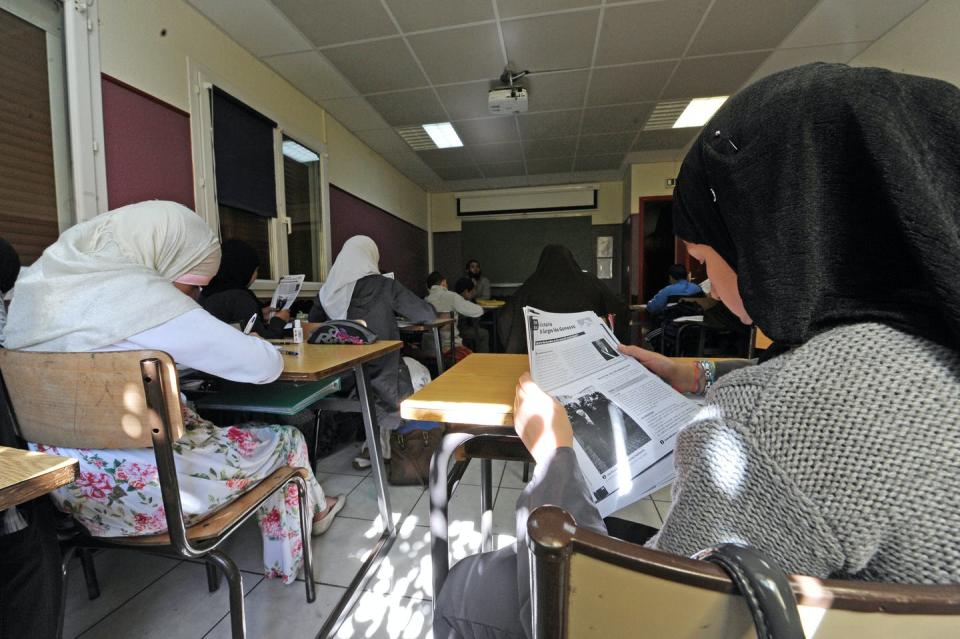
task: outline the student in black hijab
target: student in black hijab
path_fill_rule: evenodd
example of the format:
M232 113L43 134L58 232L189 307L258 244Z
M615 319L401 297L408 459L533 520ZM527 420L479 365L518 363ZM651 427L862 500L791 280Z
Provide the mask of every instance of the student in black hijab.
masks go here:
M6 320L6 309L2 297L12 289L19 273L20 269L20 262L19 255L9 242L0 237L0 347L3 343L4 327Z
M749 543L786 571L818 577L901 583L956 584L960 579L960 511L956 507L960 475L960 282L960 89L944 82L877 69L815 64L779 73L757 82L729 100L696 139L681 168L674 200L674 227L693 258L705 262L714 294L746 324L752 320L773 340L794 347L761 364L730 372L713 385L712 366L678 362L631 346L620 348L680 390L706 390L706 407L677 434L672 505L658 534L646 545L683 556L725 542ZM534 477L517 502L517 545L459 561L434 601L434 637L485 637L530 636L530 566L524 535L527 515L542 504L562 505L582 527L606 533L572 453L573 433L565 411L525 375L520 380L514 413L515 428L538 463ZM478 593L497 593L493 603Z
M202 307L220 320L229 324L238 324L241 328L245 328L250 318L257 316L251 331L266 339L284 337L284 327L290 320L289 310L277 310L267 322L262 311L271 309L263 307L249 287L257 278L260 262L255 250L248 244L240 240L232 239L223 242L221 251L222 255L219 271L207 286L202 289L199 302Z
M559 245L548 245L543 249L535 271L516 292L502 310L499 321L499 334L506 353L527 353L526 332L523 317L523 306L530 306L546 311L562 313L571 312L593 311L606 321L609 315L614 315L614 332L621 341L627 341L629 316L625 304L616 298L606 285L594 276L583 272L569 248Z

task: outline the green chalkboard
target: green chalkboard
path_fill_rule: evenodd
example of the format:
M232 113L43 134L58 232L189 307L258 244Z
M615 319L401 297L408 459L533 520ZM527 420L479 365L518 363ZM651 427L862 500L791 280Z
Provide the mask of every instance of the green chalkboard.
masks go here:
M594 254L592 243L591 216L582 216L533 219L469 221L462 221L462 254L464 259L479 259L484 273L494 284L523 282L534 270L542 249L548 244L561 244L570 248L581 267L593 273Z

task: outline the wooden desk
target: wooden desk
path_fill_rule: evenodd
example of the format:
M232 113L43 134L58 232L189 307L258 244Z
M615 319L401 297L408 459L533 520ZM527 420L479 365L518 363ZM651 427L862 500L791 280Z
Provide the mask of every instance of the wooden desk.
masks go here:
M397 325L401 333L416 334L421 334L431 330L433 337L433 345L438 376L443 374L445 367L443 359L443 351L440 336L440 329L449 325L450 331L450 341L451 347L450 351L451 365L455 364L455 329L456 319L448 317L441 317L427 322L417 323L402 323Z
M281 344L284 366L283 371L278 379L283 380L308 380L317 381L347 371L356 366L378 358L392 351L398 350L403 346L401 341L384 340L367 345L335 344ZM299 355L290 355L286 352L297 352Z
M78 474L79 462L73 458L49 455L42 453L0 446L0 510L4 510L46 494L58 488L74 481Z
M474 302L485 309L484 317L488 316L490 329L489 342L490 348L492 353L498 353L500 350L500 345L498 331L498 320L500 311L507 303L502 300L483 300ZM479 328L481 318L475 318L475 325Z

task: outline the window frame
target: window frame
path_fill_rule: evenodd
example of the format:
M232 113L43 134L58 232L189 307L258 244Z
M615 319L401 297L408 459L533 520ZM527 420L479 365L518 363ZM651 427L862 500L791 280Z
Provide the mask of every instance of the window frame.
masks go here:
M313 293L318 291L329 270L330 261L329 180L327 167L328 155L325 143L293 126L254 99L240 87L188 57L187 62L188 67L191 143L194 168L194 190L197 213L201 215L216 235L220 237L219 211L216 196L213 145L212 112L209 90L215 85L277 123L274 129L274 156L277 208L277 217L268 220L268 237L270 244L271 273L269 278L260 276L250 288L258 295L267 296L275 289L280 277L290 274L287 239L293 221L287 216L284 185L282 143L284 135L294 139L315 152L320 158L318 190L321 209L321 282L304 281L302 292Z

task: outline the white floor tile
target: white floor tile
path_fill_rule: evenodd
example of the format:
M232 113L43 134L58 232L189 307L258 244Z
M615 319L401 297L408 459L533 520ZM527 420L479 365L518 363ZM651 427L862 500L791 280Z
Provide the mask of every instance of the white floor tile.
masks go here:
M432 613L430 601L418 598L409 598L393 594L388 595L366 592L357 602L350 617L345 621L335 636L340 639L432 639Z
M325 534L312 540L314 571L315 580L330 585L347 587L381 534L382 528L371 521L338 516Z
M654 501L654 504L662 521L665 521L673 502Z
M672 501L671 493L672 485L667 485L654 493L650 496L656 501L668 502Z
M224 581L218 591L213 593L208 592L204 565L184 561L174 569L155 582L82 635L83 639L127 637L167 639L183 638L195 639L204 635L219 622L229 611L228 587ZM244 574L245 593L258 584L262 578Z
M352 475L328 473L317 473L316 478L323 488L325 495L329 497L334 497L340 494L345 494L349 495L360 483L364 477L357 475Z
M658 528L662 527L662 521L659 513L652 499L648 497L640 500L621 510L613 513L613 516L630 521Z
M97 599L89 600L82 569L77 558L72 561L69 568L64 625L64 637L74 637L95 624L101 619L129 599L133 598L141 590L181 563L174 559L169 559L134 551L116 550L99 551L93 556L101 595Z
M512 461L507 462L501 483L502 487L523 489L527 484L523 481L523 462ZM532 462L530 465L530 475L532 476L534 465Z
M352 475L366 476L370 474L370 469L358 470L353 468L352 463L353 458L358 455L362 447L362 443L358 442L354 442L345 446L339 450L332 454L319 460L317 467L317 473L330 473Z
M474 523L479 532L480 504L480 497L481 491L479 486L461 484L454 493L448 507L448 517L451 522L456 520ZM411 513L417 519L416 524L429 526L429 495L425 491ZM494 497L497 490L494 486Z
M254 638L281 637L285 639L313 639L345 589L336 587L316 585L316 601L307 604L303 582L287 585L276 579L263 579L245 598L247 621L247 637ZM204 639L231 639L230 619L228 617L221 620Z
M341 513L345 517L369 520L379 522L380 518L376 484L372 476L364 478L348 498L347 503ZM394 522L399 523L413 508L424 492L424 488L420 486L394 486L388 485L390 504Z
M511 488L501 487L496 497L493 514L493 530L496 535L508 535L512 541L515 539L516 527L516 507L517 501L523 490L516 488Z
M481 486L481 459L472 459L469 464L462 478L460 483L464 485L470 485ZM492 474L492 485L495 490L500 484L506 462L502 460L491 460Z
M366 584L365 589L383 595L399 595L432 598L431 569L430 532L428 527L414 525L415 519L409 516L399 529L397 538L372 579Z

